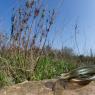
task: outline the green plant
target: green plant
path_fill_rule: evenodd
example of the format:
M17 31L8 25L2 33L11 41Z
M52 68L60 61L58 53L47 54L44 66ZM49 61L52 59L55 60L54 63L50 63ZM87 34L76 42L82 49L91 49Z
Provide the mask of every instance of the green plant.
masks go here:
M7 73L1 72L0 73L0 88L4 86L9 85L11 83L8 81L11 81L7 78L9 77L5 74Z
M74 64L63 60L55 61L54 62L51 58L47 57L44 57L40 59L39 62L39 63L36 68L35 73L33 78L37 80L47 79L50 78L48 79L55 77L56 77L61 74L61 73L70 71L71 70L76 67Z

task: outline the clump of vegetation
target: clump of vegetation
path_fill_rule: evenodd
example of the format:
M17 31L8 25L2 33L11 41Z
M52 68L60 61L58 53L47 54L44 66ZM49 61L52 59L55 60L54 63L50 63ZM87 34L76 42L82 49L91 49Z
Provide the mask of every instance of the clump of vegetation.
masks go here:
M76 65L70 62L63 60L53 61L55 60L48 58L50 57L43 57L45 58L41 58L39 61L39 63L36 68L34 76L34 79L39 80L48 79L55 78L64 72L67 72L75 68L76 66Z

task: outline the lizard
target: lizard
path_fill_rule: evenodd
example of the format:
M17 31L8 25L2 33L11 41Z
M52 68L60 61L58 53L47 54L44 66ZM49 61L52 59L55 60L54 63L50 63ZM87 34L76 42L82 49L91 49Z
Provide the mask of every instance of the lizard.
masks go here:
M91 81L95 80L95 65L87 65L89 66L85 66L79 67L65 74L61 74L61 76L59 76L57 80L54 82L48 82L47 81L46 86L51 88L53 92L56 88L57 89L61 87L60 86L64 88L65 89L67 85L67 83L71 82L72 84L73 82L78 84L82 86L85 85L89 84Z

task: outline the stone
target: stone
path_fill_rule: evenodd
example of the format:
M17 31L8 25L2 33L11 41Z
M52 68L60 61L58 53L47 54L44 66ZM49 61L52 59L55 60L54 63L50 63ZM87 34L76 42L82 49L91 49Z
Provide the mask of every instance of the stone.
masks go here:
M63 87L62 82L61 82L56 79L48 79L50 80L36 81L26 81L22 83L17 84L12 86L4 87L4 88L0 90L0 95L95 95L95 82L92 82L88 84L83 86L84 85L80 85L76 83L68 82L66 88Z

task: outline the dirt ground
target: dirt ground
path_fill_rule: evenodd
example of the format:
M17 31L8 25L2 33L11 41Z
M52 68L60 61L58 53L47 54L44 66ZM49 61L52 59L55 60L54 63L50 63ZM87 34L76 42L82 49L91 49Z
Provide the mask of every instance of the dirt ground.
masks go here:
M28 81L15 85L8 87L3 88L5 89L0 90L0 95L95 95L95 82L92 82L87 85L83 86L81 86L75 83L68 83L65 89L58 83L57 83L55 88L53 90L52 88L53 86L51 85L56 83L54 82L57 80L46 80L44 81L29 81L28 83ZM50 82L51 86L47 86L46 83L49 82Z

